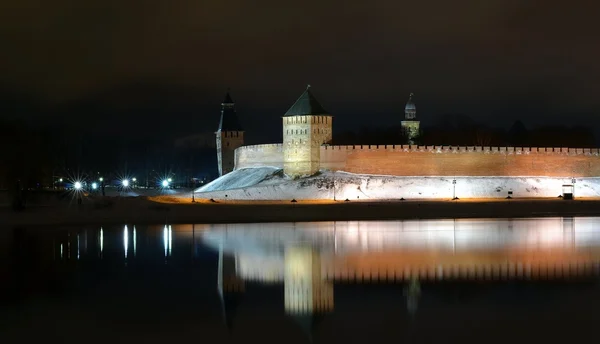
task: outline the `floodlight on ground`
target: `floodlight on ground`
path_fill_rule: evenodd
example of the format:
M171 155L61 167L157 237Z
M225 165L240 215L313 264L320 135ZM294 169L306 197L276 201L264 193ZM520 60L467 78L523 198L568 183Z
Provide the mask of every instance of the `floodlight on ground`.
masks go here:
M129 180L125 179L122 181L122 186L124 187L128 187L129 185Z
M92 189L96 190L97 188L97 183L93 182L95 183L92 183Z
M161 184L163 188L164 186L165 188L168 187L169 183L169 181L167 180L163 180Z
M74 187L76 190L80 190L82 187L82 186L81 182L77 181L74 183Z

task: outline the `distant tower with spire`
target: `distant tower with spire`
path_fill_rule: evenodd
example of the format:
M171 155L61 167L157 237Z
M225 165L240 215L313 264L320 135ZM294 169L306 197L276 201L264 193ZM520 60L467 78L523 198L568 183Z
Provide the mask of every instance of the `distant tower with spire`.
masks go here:
M289 109L283 116L283 142L284 164L284 173L289 176L294 177L298 177L311 175L319 171L320 159L320 148L323 143L331 143L332 137L332 117L321 105L316 99L312 92L309 84L304 92Z
M408 140L408 144L413 145L420 132L420 123L416 116L416 107L414 101L414 94L410 92L409 98L406 104L405 109L405 119L401 123L402 128Z
M232 99L228 90L221 105L221 115L219 125L216 133L216 141L219 177L233 171L235 163L235 149L243 145L244 143L244 131L241 126L238 119L235 108L235 104Z

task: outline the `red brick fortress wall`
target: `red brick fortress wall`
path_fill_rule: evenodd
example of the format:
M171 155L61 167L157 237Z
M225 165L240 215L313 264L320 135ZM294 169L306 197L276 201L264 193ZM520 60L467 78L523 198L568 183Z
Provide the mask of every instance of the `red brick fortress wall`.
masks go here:
M465 147L390 145L384 146L365 145L361 146L321 146L321 169L339 170L359 174L392 175L397 176L536 176L559 177L600 177L600 158L598 149L550 148L498 147Z

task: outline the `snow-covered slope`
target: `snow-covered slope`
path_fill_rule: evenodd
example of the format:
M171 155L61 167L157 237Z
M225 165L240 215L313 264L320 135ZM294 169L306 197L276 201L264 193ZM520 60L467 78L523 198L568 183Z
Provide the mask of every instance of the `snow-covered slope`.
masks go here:
M229 173L197 189L196 192L200 193L203 192L220 191L250 187L255 185L261 182L265 182L278 174L283 175L281 168L271 167L261 167L259 168L248 168L236 170Z
M209 199L250 200L312 200L335 199L340 200L393 199L450 199L455 196L459 198L505 198L511 190L513 197L546 197L555 198L563 193L563 185L572 183L571 179L542 177L405 177L395 176L361 175L342 172L323 171L315 176L293 180L284 176L281 169L272 167L238 169L197 190L196 197ZM583 178L576 181L574 192L575 197L600 197L600 178Z

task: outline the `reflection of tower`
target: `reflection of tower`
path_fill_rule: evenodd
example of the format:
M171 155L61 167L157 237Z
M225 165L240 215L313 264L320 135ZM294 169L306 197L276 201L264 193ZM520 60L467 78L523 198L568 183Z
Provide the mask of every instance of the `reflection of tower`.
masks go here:
M415 314L418 308L418 304L421 293L420 282L416 279L411 279L408 284L405 288L405 295L407 299L407 309L410 314L413 315Z
M321 259L319 253L310 248L293 247L286 249L285 256L284 289L285 287L285 308L288 313L303 313L324 312L333 308L333 285L321 277Z
M230 331L232 328L236 310L241 302L242 296L245 288L243 280L236 275L236 262L235 258L229 255L224 255L222 246L219 251L219 255L217 279L218 291L221 300L223 316L223 320Z
M235 105L228 91L222 104L221 116L218 129L216 132L216 141L218 164L219 176L225 175L233 170L235 161L235 149L243 145L244 141L244 132L238 120L235 108Z
M285 309L287 313L293 316L310 338L312 334L313 327L320 318L320 314L329 311L333 309L333 284L325 280L321 273L321 259L320 254L311 248L297 247L286 248L285 255L284 288L285 292Z
M413 100L414 95L415 94L411 93L405 107L405 120L401 122L402 129L408 140L408 144L415 144L415 141L419 134L420 128L420 121L417 120L416 115L416 107Z

